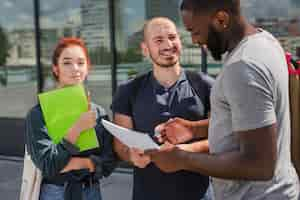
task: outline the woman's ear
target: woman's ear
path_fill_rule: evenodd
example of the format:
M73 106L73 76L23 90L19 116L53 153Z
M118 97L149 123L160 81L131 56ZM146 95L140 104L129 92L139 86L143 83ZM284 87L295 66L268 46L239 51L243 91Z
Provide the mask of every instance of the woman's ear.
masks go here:
M88 74L91 72L91 64L87 64L87 68Z
M58 66L54 65L52 65L52 69L53 73L56 77L58 80L59 72Z

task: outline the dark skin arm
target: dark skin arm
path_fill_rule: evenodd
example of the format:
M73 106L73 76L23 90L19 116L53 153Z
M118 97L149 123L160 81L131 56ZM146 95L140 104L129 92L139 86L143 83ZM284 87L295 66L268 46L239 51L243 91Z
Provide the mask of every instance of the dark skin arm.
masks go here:
M209 147L208 140L206 139L199 141L188 144L181 144L177 146L182 150L190 152L207 153L209 153Z
M154 150L147 152L151 157L151 160L161 169L166 172L174 172L182 169L197 172L202 174L219 178L228 179L257 180L268 180L272 178L274 174L275 166L277 157L276 136L276 125L274 124L269 126L253 130L246 131L235 133L240 145L240 149L236 151L220 153L221 154L213 154L193 153L181 150L177 147L169 143L165 144L163 148L157 151Z
M177 147L185 151L191 152L195 152L208 153L209 151L209 147L207 138L208 136L208 124L209 120L208 119L196 121L191 121L180 118L173 118L168 121L157 126L155 129L157 132L157 138L160 143L169 142L173 144L181 144ZM193 139L197 139L197 142L189 143L185 143Z
M208 131L209 119L207 119L196 121L191 121L180 118L175 118L159 125L154 129L161 134L158 135L158 140L162 143L166 141L167 141L173 144L179 144L187 142L192 139L200 139L207 138L208 136Z

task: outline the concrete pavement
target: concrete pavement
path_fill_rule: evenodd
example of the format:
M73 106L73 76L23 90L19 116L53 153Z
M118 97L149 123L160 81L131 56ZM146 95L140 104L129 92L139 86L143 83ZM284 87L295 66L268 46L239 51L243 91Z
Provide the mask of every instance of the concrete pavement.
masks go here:
M19 158L8 157L4 157L0 156L0 200L18 200L21 185L21 181L23 164L23 160ZM125 169L117 169L111 176L101 181L101 188L103 200L131 200L132 181L132 177L131 170Z

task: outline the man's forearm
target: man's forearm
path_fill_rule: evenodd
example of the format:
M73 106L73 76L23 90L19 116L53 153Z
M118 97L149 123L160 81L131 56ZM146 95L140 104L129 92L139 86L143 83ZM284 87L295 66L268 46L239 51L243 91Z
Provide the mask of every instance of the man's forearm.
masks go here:
M114 138L114 149L120 159L127 162L130 162L129 148L121 143L118 139Z
M204 153L208 153L209 151L208 140L206 139L204 140L203 140L195 142L188 144L182 144L178 146L181 149L185 151L192 152Z
M130 162L130 157L129 148L118 140L117 138L114 138L114 142L113 140L114 145L114 149L115 151L118 155L121 160L125 161ZM118 113L114 113L114 123L125 128L132 129L133 129L133 125L132 118L129 116Z
M209 119L204 119L206 120L192 121L190 122L190 126L193 133L194 134L194 138L207 138L208 136L208 131Z
M267 180L271 179L273 175L273 171L272 167L268 167L268 161L251 159L246 157L239 152L232 152L224 153L221 155L214 155L197 153L185 152L181 152L181 158L179 162L183 162L185 170L193 171L196 172L214 177L226 179L259 180Z

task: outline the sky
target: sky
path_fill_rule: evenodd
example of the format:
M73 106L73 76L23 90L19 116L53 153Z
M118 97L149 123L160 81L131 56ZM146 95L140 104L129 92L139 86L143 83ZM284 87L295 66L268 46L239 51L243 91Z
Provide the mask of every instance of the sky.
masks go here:
M33 4L33 0L0 0L0 14L1 12L0 24L9 30L17 28L34 28L34 22L33 18L34 14ZM50 26L58 26L62 23L61 19L66 17L71 16L76 14L77 16L79 10L80 0L40 0L41 16L51 16L45 21L48 21Z
M130 35L135 32L139 30L142 26L143 22L145 18L145 8L144 1L140 0L120 0L121 2L121 7L124 8L121 12L122 17L122 21L124 32L126 35Z
M263 18L284 17L289 17L289 11L291 8L291 4L290 0L241 0L241 5L242 5L244 9L243 10L246 16L251 19L256 17Z

